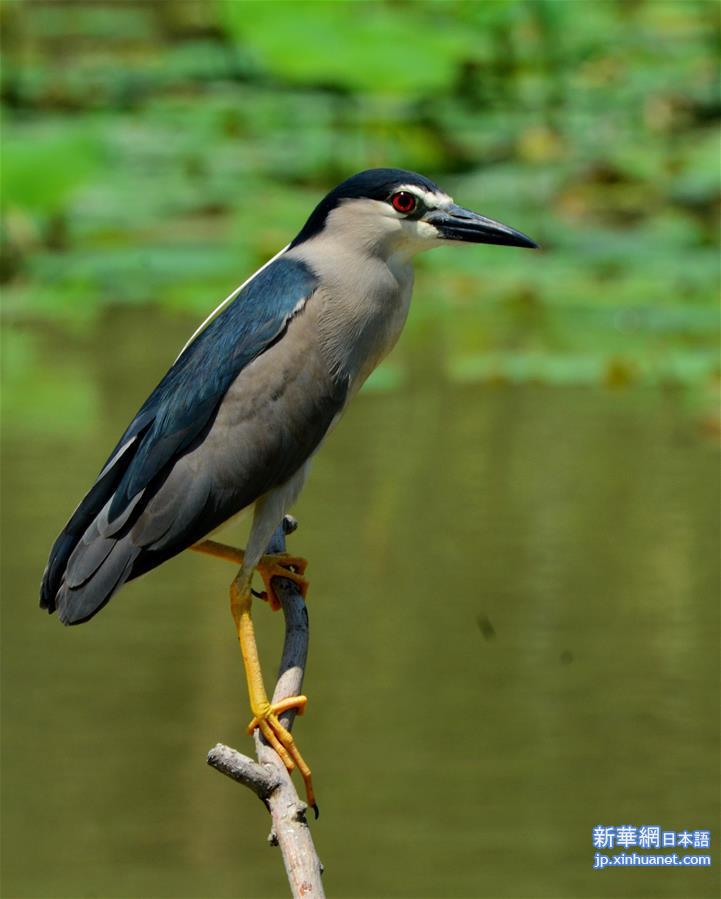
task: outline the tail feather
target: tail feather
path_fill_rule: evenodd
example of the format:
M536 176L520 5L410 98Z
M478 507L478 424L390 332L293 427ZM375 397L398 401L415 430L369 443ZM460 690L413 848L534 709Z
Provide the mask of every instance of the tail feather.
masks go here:
M67 588L79 587L93 575L104 562L112 550L112 545L102 544L89 556L80 563L81 554L80 547L93 529L98 530L98 525L107 521L101 514L110 502L137 448L137 434L130 439L120 443L88 493L81 502L53 545L42 579L40 594L40 607L52 613L60 608L60 602L68 603ZM72 585L66 583L68 568L74 556L78 566L71 577ZM108 600L109 596L99 602L98 608Z
M72 589L76 589L82 586L91 579L106 561L109 555L117 544L117 540L113 538L104 538L98 534L95 525L91 525L89 538L85 537L78 543L68 561L64 577L65 584Z
M88 620L103 607L130 576L134 562L142 549L132 544L129 538L113 541L110 550L91 576L77 586L72 586L66 578L55 596L55 603L60 621L66 625L81 623Z
M56 612L56 594L60 586L68 560L77 543L77 536L64 530L53 545L48 563L43 574L40 593L40 607L51 613Z
M162 472L139 494L132 498L116 518L111 518L112 506L132 453L126 451L116 471L106 467L90 492L82 502L53 547L41 588L41 606L51 612L56 611L64 624L74 624L86 621L102 608L125 582L144 573L191 545L239 510L234 491L224 491L225 503L209 502L210 481L182 457L173 466Z

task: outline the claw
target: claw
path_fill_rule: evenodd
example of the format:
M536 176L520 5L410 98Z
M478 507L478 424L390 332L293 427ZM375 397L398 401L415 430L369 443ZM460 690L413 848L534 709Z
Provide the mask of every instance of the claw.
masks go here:
M297 714L303 715L308 701L306 695L299 695L297 696L289 697L274 704L268 704L266 708L261 709L257 711L248 726L248 733L252 735L255 729L260 726L261 721L268 720L272 717L278 718L284 712L294 708L297 710ZM279 726L282 727L278 721Z
M259 596L267 601L275 612L282 606L272 586L272 579L277 576L292 580L297 586L303 598L306 598L309 583L303 576L308 564L304 558L290 555L286 553L265 554L258 563L257 568L264 582L265 590Z
M308 805L313 808L317 820L319 813L315 800L310 769L306 763L296 745L292 735L281 723L278 716L289 709L296 708L299 714L303 714L307 701L307 696L300 695L285 699L275 704L268 703L264 708L254 709L254 716L248 727L248 731L251 735L256 729L260 730L264 737L281 759L287 770L291 772L297 767L300 772L305 784Z

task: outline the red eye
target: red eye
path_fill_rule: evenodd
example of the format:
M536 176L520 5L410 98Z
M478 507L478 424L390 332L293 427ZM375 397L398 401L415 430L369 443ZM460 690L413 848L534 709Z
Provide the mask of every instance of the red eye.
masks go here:
M403 214L408 214L414 212L418 203L417 199L412 193L405 191L400 191L392 195L391 200L391 204L395 210Z

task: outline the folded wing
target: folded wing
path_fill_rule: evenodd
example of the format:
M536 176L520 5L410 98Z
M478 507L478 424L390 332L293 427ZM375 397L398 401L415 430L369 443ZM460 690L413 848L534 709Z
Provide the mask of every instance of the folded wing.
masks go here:
M187 347L142 406L53 547L41 587L41 605L69 624L86 620L98 611L124 582L154 567L198 540L268 490L290 477L317 446L344 400L344 388L321 370L307 372L302 358L291 382L285 373L283 339L316 290L316 277L302 262L280 257L251 280ZM295 389L293 411L279 418L274 396ZM321 390L304 391L303 378L321 379Z

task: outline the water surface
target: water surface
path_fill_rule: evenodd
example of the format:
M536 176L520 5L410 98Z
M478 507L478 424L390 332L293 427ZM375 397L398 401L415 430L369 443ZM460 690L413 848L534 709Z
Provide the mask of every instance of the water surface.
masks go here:
M341 897L703 897L718 895L719 683L718 453L697 431L681 394L652 391L453 385L432 358L404 358L412 374L396 391L363 393L319 455L296 513L302 524L290 547L310 558L311 662L305 687L312 700L295 733L313 767L322 814L314 828L330 895ZM281 864L264 842L269 823L258 800L205 766L205 751L218 740L249 750L244 728L248 715L241 664L227 607L228 565L189 553L124 589L90 625L67 629L37 610L37 588L50 544L126 423L183 340L188 322L157 327L133 310L103 319L96 333L72 341L49 332L26 334L41 363L27 372L23 406L11 400L4 433L4 896L19 897L265 897L286 895ZM591 828L598 823L712 829L713 871L592 872ZM269 672L277 659L282 621L260 606L255 616ZM152 353L137 336L160 334Z

